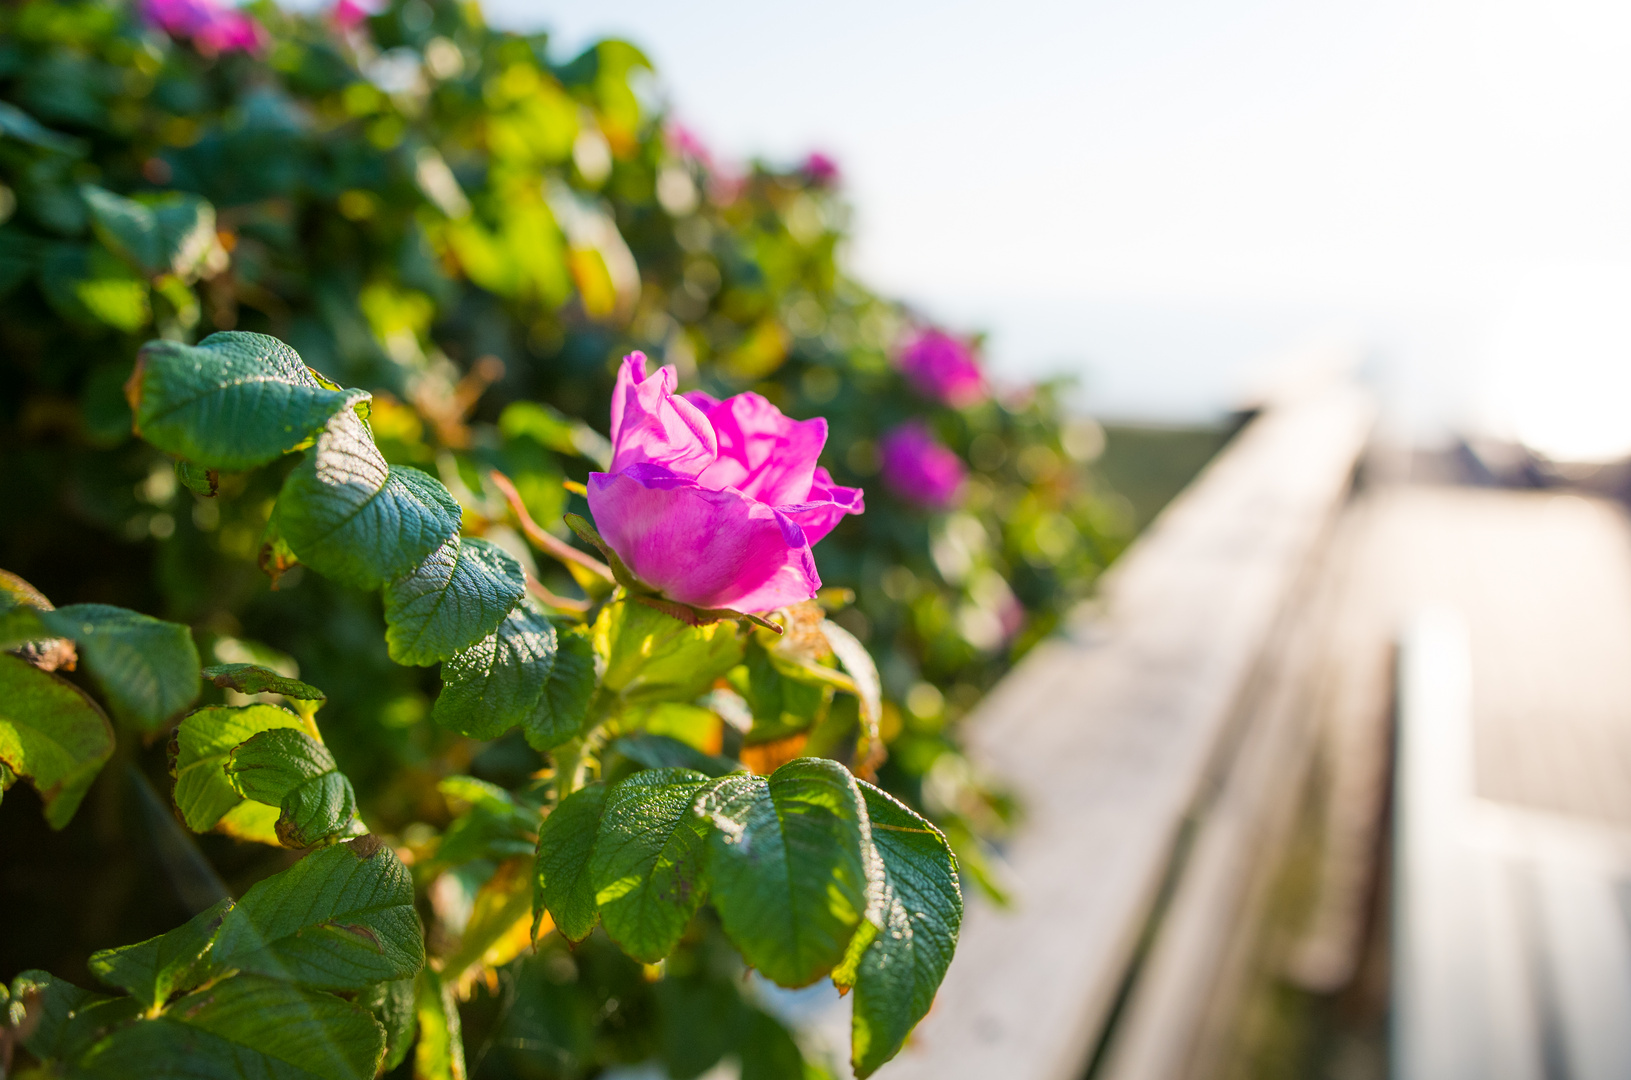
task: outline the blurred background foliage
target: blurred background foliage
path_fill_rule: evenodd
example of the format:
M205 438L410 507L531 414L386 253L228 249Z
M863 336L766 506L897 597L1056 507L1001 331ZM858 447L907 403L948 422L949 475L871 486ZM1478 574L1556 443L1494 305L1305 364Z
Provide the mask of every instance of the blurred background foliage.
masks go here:
M222 328L281 336L331 380L373 390L373 429L388 458L436 472L464 503L466 527L514 551L549 588L570 597L578 586L556 562L535 562L490 469L508 474L535 522L569 540L561 515L587 508L566 486L605 462L607 406L617 359L634 348L678 368L682 386L722 396L753 389L794 417L827 416L832 431L823 460L839 483L866 488L867 513L844 521L816 552L825 584L854 594L834 617L874 652L886 690L882 783L945 826L970 877L1001 892L983 852L1014 808L980 781L956 748L956 724L1015 660L1054 628L1131 535L1135 510L1089 467L1105 445L1098 425L1066 417L1056 385L1002 387L980 402L951 409L917 393L895 366L902 343L924 325L914 313L846 276L841 263L847 216L834 164L818 155L790 167L724 165L668 117L655 73L636 46L606 40L567 60L552 54L547 36L491 29L474 3L422 0L299 14L258 2L247 48L109 0L25 0L0 9L0 561L60 603L109 602L192 624L207 662L263 661L326 689L325 731L375 830L439 829L468 809L440 781L458 772L521 791L544 763L518 739L474 744L429 722L436 675L388 661L378 600L294 569L272 584L257 562L281 469L220 477L221 499L195 496L165 457L133 437L122 389L140 342L156 335L192 341ZM175 926L186 913L171 861L124 856L129 785L164 784L161 746L107 778L67 835L48 836L21 788L3 802L6 861L34 868L7 881L6 971L37 965L80 980L87 951ZM543 950L478 1023L560 1051L490 1060L520 1076L577 1076L635 1052L608 1035L605 1002L548 1007L568 983L662 1018L680 1007L614 952ZM931 513L897 497L879 481L881 433L920 419L970 470L957 506ZM211 864L236 890L286 856L202 837ZM713 971L716 933L696 943L691 965ZM774 1041L747 1012L731 1022Z

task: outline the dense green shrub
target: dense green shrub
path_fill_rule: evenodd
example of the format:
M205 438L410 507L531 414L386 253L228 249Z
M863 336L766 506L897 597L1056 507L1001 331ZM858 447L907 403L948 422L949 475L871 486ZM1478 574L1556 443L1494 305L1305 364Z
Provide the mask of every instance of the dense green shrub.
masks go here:
M1114 552L1122 525L1085 470L1096 430L1065 423L1052 388L943 393L902 357L925 340L912 314L844 276L838 263L846 215L829 162L731 171L664 119L639 50L609 41L561 63L543 38L488 29L473 5L408 0L356 22L353 9L302 17L260 4L249 27L213 34L161 7L31 0L0 9L0 217L0 564L26 578L11 585L5 677L43 685L80 719L81 750L40 786L53 838L13 792L0 809L7 859L55 868L6 935L5 960L125 988L151 1008L199 976L135 986L88 953L187 923L162 949L216 949L252 896L309 864L227 835L300 846L350 836L358 815L413 863L401 879L426 926L431 975L375 971L340 1023L366 1003L394 1035L418 1030L427 1063L463 1019L483 1075L586 1076L603 1064L662 1056L675 1076L694 1075L728 1052L772 1077L799 1053L777 1022L738 992L742 936L706 909L686 926L660 980L598 933L573 952L545 942L530 959L533 839L555 800L594 780L742 760L764 775L801 755L835 758L935 819L973 877L991 884L980 845L1008 812L957 754L953 726L1019 653L1047 633ZM608 595L563 519L586 511L581 484L608 460L605 425L618 359L635 348L677 368L682 384L721 397L752 389L791 416L829 418L826 464L838 484L866 488L866 513L842 521L816 551L830 617L798 615L872 651L883 693L875 705L830 658L796 670L765 630L682 630L725 645L727 665L577 726L588 744L457 715L473 669L426 629L403 630L417 595L390 584L450 543L503 582L488 607L589 663L570 627L590 616L602 669L616 650L608 612L634 610ZM374 565L349 542L321 552L286 500L325 450L325 424L365 412L370 444L425 506L424 547ZM299 383L283 431L263 428L264 402L213 429L196 418L141 414L157 362L133 380L138 346L186 365L190 345L219 330L272 334L330 382ZM887 469L892 436L907 424L966 463L934 499ZM198 733L267 679L299 677L324 712L257 705L260 727L209 739ZM214 804L173 797L192 839L163 813L169 769L216 744ZM253 739L276 783L260 790L216 759ZM253 983L253 965L240 992L293 1007L336 986ZM0 788L26 771L5 733L19 718L0 712ZM74 656L91 698L70 687L54 649ZM130 1014L116 1001L82 1039ZM245 898L224 914L211 906L222 890ZM61 980L39 1000L79 1001ZM153 666L132 683L129 656Z

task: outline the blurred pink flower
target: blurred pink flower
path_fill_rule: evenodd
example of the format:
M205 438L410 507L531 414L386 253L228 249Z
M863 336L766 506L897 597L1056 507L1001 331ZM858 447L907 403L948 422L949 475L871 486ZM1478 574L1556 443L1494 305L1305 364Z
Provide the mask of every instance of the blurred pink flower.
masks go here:
M901 371L925 396L955 408L962 408L982 402L988 395L988 388L982 371L970 347L965 341L933 328L919 332L902 350L898 362Z
M817 185L826 186L836 183L840 175L840 171L835 159L824 153L817 151L809 153L803 164L802 171Z
M795 422L758 394L744 393L720 402L700 393L675 395L676 370L670 365L647 377L645 356L637 351L624 359L610 408L613 457L608 472L589 474L588 502L601 536L638 578L668 598L698 607L761 612L812 598L821 586L811 549L845 515L864 511L862 490L839 487L816 462L828 435L824 418Z
M966 467L956 454L938 441L923 422L912 419L892 429L879 440L883 480L893 491L907 501L929 509L947 510L958 502L967 474Z
M666 129L672 149L681 155L692 159L705 166L711 167L712 163L711 155L705 143L692 129L676 122L671 122Z
M224 6L212 0L143 0L142 13L147 21L177 39L189 39L202 53L259 52L265 41L264 30L254 18L237 9Z
M374 5L354 0L337 0L331 10L330 16L334 24L343 31L351 31L377 13Z

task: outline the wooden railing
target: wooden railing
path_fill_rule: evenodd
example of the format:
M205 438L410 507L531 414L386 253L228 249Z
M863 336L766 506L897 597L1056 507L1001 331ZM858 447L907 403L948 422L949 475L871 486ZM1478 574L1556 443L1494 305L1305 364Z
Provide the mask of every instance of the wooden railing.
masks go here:
M1293 810L1314 737L1302 700L1310 649L1305 628L1319 602L1320 561L1370 431L1374 409L1366 393L1339 378L1270 401L1112 569L1097 600L1060 635L1036 649L981 706L966 728L975 761L1021 795L1027 818L1001 853L1015 902L1005 910L972 900L955 961L933 1010L905 1051L879 1075L889 1080L1081 1080L1093 1061L1096 1076L1152 1078L1188 1075L1215 1035L1215 996L1242 964L1239 924L1261 890L1264 860Z

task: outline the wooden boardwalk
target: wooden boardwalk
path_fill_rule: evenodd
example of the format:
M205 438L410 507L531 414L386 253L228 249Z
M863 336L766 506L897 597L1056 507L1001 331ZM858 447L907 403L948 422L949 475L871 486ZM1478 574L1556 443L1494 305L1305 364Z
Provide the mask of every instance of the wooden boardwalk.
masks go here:
M1377 542L1394 560L1389 593L1396 610L1409 609L1400 657L1394 972L1394 1075L1400 1080L1612 1080L1631 1076L1631 715L1631 528L1620 506L1568 495L1419 489L1395 493L1380 507Z
M1165 913L1166 938L1202 958L1191 966L1158 943L1125 1020L1148 1034L1131 1053L1158 1071L1183 1060L1208 1014L1207 989L1235 952L1225 931L1239 920L1258 876L1251 853L1298 782L1285 774L1288 760L1307 762L1310 726L1275 670L1284 651L1270 642L1295 643L1303 597L1313 584L1369 432L1373 409L1367 396L1352 386L1330 382L1268 406L1162 515L1112 571L1099 602L1058 638L1039 647L984 703L969 728L976 760L1016 788L1027 805L1027 821L1003 853L1016 901L1008 911L972 903L958 954L935 1006L910 1047L880 1075L895 1078L1077 1080L1102 1036L1163 893L1173 894Z
M1093 1080L1199 1080L1224 1074L1238 1048L1242 1001L1266 969L1313 993L1334 993L1356 977L1394 780L1392 717L1397 694L1402 743L1395 815L1393 1074L1397 1080L1607 1080L1631 1076L1631 523L1618 505L1571 495L1387 483L1372 468L1356 492L1352 479L1366 457L1373 409L1365 394L1338 379L1271 401L1114 567L1098 600L1015 669L969 721L971 756L1022 796L1028 817L1000 854L1015 900L1005 911L971 898L962 943L932 1012L881 1080L1081 1080L1091 1067ZM1293 827L1314 812L1323 835L1312 916L1294 934L1266 924L1268 899ZM847 1042L848 1001L807 991L799 1020L809 1037L836 1050Z
M1276 962L1294 983L1333 992L1354 977L1388 798L1396 648L1426 610L1465 628L1464 761L1442 752L1428 767L1401 766L1440 801L1461 790L1476 831L1438 835L1427 874L1410 870L1411 802L1401 793L1394 1066L1398 1080L1511 1077L1515 1080L1592 1080L1631 1076L1631 524L1618 505L1571 495L1371 483L1352 498L1347 480L1364 451L1370 414L1362 396L1339 386L1267 409L1156 524L1117 569L1100 603L1019 669L980 710L971 740L980 761L1023 792L1031 818L1004 853L1018 899L1007 912L974 903L958 957L934 1011L884 1078L1077 1080L1096 1053L1095 1078L1142 1080L1218 1076L1232 1051L1242 992L1270 937L1262 924L1265 898L1316 756L1322 758L1323 869L1312 922ZM1481 852L1469 862L1444 854L1446 843ZM1402 701L1406 722L1423 709Z

